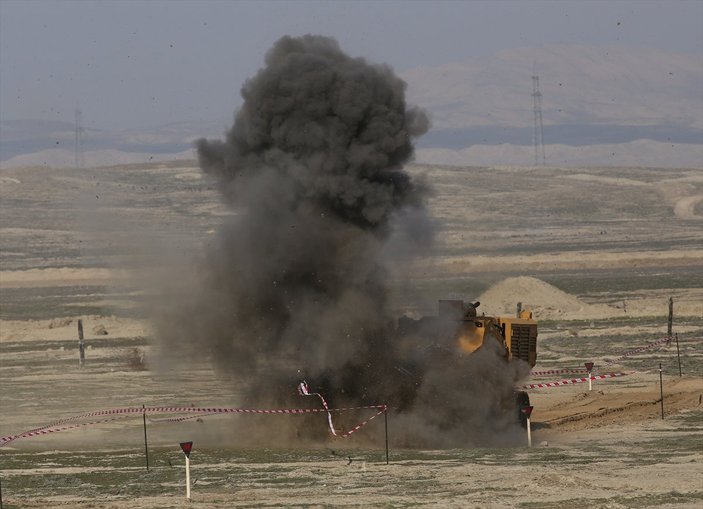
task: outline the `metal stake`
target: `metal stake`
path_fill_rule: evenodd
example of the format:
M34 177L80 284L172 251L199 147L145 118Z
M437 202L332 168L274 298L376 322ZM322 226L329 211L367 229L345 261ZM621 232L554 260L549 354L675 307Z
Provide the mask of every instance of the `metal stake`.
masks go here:
M146 413L145 406L143 403L143 421L144 439L145 451L146 469L149 470L148 448L147 438L146 419Z
M662 369L662 365L660 361L659 366L660 387L661 405L661 415L662 421L664 418L664 411L663 390L663 384Z
M78 321L79 351L79 364L82 368L84 366L85 358L84 336L82 320L80 318Z
M388 406L386 405L384 413L385 429L385 439L386 461L387 466L389 463L389 452L388 431L388 418L387 414L388 410Z

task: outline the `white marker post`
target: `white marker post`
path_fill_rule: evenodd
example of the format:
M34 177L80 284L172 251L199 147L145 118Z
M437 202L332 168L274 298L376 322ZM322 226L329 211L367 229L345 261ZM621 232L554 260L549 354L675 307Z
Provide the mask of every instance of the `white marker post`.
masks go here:
M531 425L530 418L533 408L533 406L526 406L521 409L521 410L526 417L527 436L528 440L528 447L532 448L531 431Z
M593 362L587 362L584 364L586 368L588 373L589 385L589 392L592 391L592 381L593 379L591 374L594 364Z
M190 465L189 456L186 455L185 461L186 473L186 498L189 499L191 498L191 494L190 473Z
M186 481L186 497L189 501L191 498L190 473L190 463L189 458L193 443L192 441L180 443L180 446L183 451L185 455Z

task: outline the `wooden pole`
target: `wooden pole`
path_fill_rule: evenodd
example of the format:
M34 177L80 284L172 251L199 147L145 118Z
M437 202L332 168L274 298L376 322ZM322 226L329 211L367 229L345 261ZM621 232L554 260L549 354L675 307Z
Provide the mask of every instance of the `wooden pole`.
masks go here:
M146 413L145 406L143 403L143 421L144 439L145 453L146 469L149 470L148 446L147 439L146 417Z
M670 338L672 334L673 322L673 297L669 297L669 312L668 317L667 334Z
M384 413L385 429L385 442L386 460L386 464L389 465L389 451L388 430L388 406L386 405Z
M85 358L84 336L82 320L80 318L78 321L78 326L79 348L79 364L82 368L84 366Z
M0 483L0 509L2 509L2 493L1 480Z
M530 417L527 417L527 429L528 447L530 448L532 447L531 432L531 424Z
M664 410L663 389L663 382L662 369L662 365L660 361L659 366L660 387L661 415L662 421L664 418Z

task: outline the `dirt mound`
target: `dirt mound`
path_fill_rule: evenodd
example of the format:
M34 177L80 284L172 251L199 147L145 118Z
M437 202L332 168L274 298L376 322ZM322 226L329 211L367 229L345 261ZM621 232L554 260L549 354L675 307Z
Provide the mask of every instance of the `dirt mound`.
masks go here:
M541 280L533 277L522 276L508 278L494 285L479 297L481 303L480 312L490 316L515 316L517 302L521 302L523 309L531 310L535 319L548 320L580 320L589 319L598 320L624 316L641 317L666 316L668 298L673 295L676 304L675 311L678 316L701 316L703 310L701 289L668 289L664 291L649 290L631 293L624 308L624 301L618 301L612 304L606 303L588 303Z
M536 319L572 318L598 315L600 306L587 304L576 297L565 292L537 278L523 276L508 278L494 285L480 296L481 306L480 310L488 315L515 315L517 302L522 302L522 308L532 310Z

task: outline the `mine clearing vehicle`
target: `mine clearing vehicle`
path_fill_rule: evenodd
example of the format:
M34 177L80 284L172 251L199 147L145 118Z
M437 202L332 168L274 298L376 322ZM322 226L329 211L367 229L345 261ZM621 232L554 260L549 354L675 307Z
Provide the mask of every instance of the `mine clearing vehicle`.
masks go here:
M398 319L398 330L401 335L415 335L431 342L424 347L425 353L434 348L444 349L446 354L472 354L482 347L489 341L496 341L506 362L524 361L531 369L536 364L537 352L537 323L529 310L522 310L519 304L516 317L478 315L477 309L481 302L469 303L459 300L439 300L438 316L426 316L416 320L406 317ZM517 416L524 425L527 421L521 409L530 405L528 393L516 390L515 396ZM399 366L400 370L410 371Z

